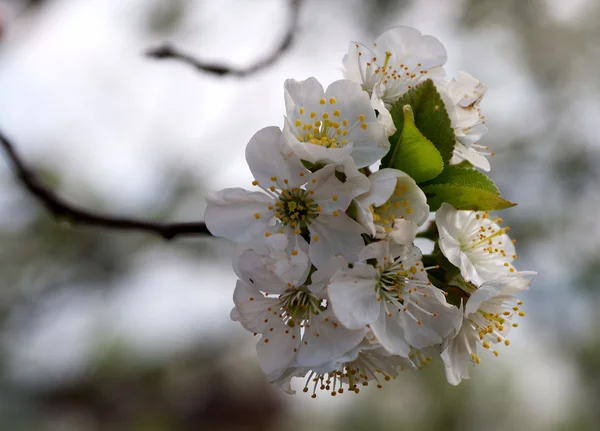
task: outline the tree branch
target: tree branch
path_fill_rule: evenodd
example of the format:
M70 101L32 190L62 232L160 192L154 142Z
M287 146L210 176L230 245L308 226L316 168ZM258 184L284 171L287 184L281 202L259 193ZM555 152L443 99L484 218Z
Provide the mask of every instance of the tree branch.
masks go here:
M164 45L147 50L145 54L149 57L160 60L171 59L184 62L200 71L220 76L229 75L242 77L250 75L268 67L277 61L291 46L297 30L299 20L301 0L290 0L290 14L288 20L287 30L283 38L274 51L265 57L246 67L240 67L219 63L212 63L197 59L190 55L182 52L171 45L166 43Z
M30 171L20 158L11 142L0 131L0 142L17 177L25 188L52 214L56 217L65 219L74 224L97 226L112 229L141 231L157 235L168 241L178 236L189 235L211 235L204 222L168 223L161 223L127 218L115 217L97 213L84 209L65 201L44 185L40 181L34 173Z

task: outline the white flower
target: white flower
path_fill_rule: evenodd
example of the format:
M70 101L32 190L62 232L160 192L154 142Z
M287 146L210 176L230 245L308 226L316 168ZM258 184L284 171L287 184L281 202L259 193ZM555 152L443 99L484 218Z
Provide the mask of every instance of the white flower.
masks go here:
M246 159L255 180L252 184L261 188L263 192L250 192L240 188L226 189L209 196L205 216L206 224L211 233L240 243L247 243L263 235L267 236L274 232L284 233L289 237L310 235L309 256L314 265L318 267L326 262L331 255L340 254L352 260L364 245L361 235L364 228L344 213L353 198L367 191L369 187L369 180L358 171L349 157L339 165L328 165L313 174L304 168L282 139L282 135L278 127L268 127L257 132L250 141L246 149Z
M314 77L304 81L286 80L285 85L286 119L284 131L292 148L301 159L313 163L340 163L346 155L351 155L359 168L371 165L381 159L389 151L389 142L384 128L377 120L368 95L358 84L349 80L339 80L333 83L324 91L322 86Z
M511 263L516 257L514 244L506 233L507 227L501 228L497 222L501 222L500 218L490 218L489 212L461 211L457 210L448 203L443 203L436 213L436 222L439 233L439 247L446 258L454 265L459 268L464 279L478 285L486 281L515 271Z
M456 307L446 303L443 292L431 285L421 262L421 254L418 248L398 245L383 240L366 246L360 254L358 262L349 267L338 270L332 278L328 290L331 303L335 314L343 325L350 329L356 329L369 325L379 344L391 353L405 357L409 355L411 346L418 349L440 343L452 330Z
M456 80L443 79L437 82L437 87L445 101L445 105L453 127L457 141L455 145L453 157L450 163L459 163L466 159L475 166L486 171L490 171L490 164L486 157L493 154L488 151L488 147L482 146L477 142L488 132L484 118L480 111L480 102L488 87L466 72L459 72Z
M477 353L477 347L479 343L486 349L491 349L491 345L503 342L507 347L510 343L506 337L511 327L517 327L518 323L513 323L514 316L525 316L524 312L518 310L523 301L515 299L514 295L528 289L532 279L527 277L536 273L530 273L521 272L485 282L472 294L466 303L462 325L449 342L442 355L446 370L446 374L449 384L458 385L462 379L469 379L469 364L477 364L481 361ZM494 355L498 357L498 352L493 350Z
M389 29L379 36L371 49L359 43L351 42L348 54L344 57L345 77L361 84L371 95L378 84L382 87L378 92L378 97L386 104L393 104L407 91L424 79L441 72L441 67L446 61L447 57L446 50L439 40L429 35L423 35L416 29L404 26L397 26Z
M368 192L356 198L358 204L356 216L357 221L363 225L371 235L379 239L385 239L394 229L394 225L398 224L397 220L408 220L419 226L425 222L429 214L429 208L425 194L411 177L399 170L386 168L378 171L369 176L371 187Z
M287 250L287 242L283 234L275 234L279 239L266 238L272 251L271 255L258 254L253 249L246 249L236 255L234 266L240 278L233 293L235 306L231 313L232 320L239 321L247 331L263 334L257 345L259 361L264 372L274 379L279 377L288 367L298 365L304 367L319 366L337 358L358 345L364 337L365 330L349 330L340 325L331 311L327 309L327 302L325 297L304 284L310 268L310 263L304 254L299 251L293 256L299 256L298 261L284 264L286 268L297 267L296 271L284 271L283 274L292 276L286 279L278 274L277 267L279 263L278 254Z

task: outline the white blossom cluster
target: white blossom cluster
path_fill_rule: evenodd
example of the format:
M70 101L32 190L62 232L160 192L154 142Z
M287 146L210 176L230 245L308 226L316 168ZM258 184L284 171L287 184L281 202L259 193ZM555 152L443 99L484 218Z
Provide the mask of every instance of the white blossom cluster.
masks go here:
M492 184L483 189L480 170L490 170L487 149L477 144L487 130L478 105L487 88L468 73L460 72L455 79L447 79L443 67L447 57L445 47L435 38L408 27L395 27L381 34L371 47L352 42L344 59L345 77L324 88L314 77L303 81L287 80L284 85L286 113L283 128L267 127L257 132L246 146L246 159L254 178L252 191L236 187L211 194L204 218L211 233L238 243L232 263L238 277L231 318L260 338L256 346L260 365L271 381L290 393L292 377L305 378L304 391L315 397L319 389L330 393L357 392L372 381L379 386L405 368L420 368L436 356L443 361L448 381L454 385L469 376L470 365L480 363L479 350L488 350L498 355L493 345L510 345L507 338L522 303L514 295L529 288L531 272L517 272L513 266L516 248L498 219L485 210L499 209L499 194ZM419 91L426 81L433 82L440 103L431 110L445 116L450 137L450 154L433 176L422 179L420 149L439 144L417 132L429 119L415 105L397 106L410 91ZM433 253L425 256L413 243L417 234L435 242ZM409 151L411 175L397 168L397 151ZM435 204L435 222L426 223ZM414 119L416 133L407 123ZM470 186L468 178L478 178Z

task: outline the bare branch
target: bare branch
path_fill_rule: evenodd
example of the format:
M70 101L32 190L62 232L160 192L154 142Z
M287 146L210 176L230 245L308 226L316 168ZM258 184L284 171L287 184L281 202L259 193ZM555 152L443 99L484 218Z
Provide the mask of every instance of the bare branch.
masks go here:
M297 30L299 20L301 0L290 0L290 14L288 20L287 30L283 38L274 51L265 57L258 60L250 66L244 67L238 67L230 65L218 63L212 63L197 59L190 55L182 52L176 48L168 44L149 49L145 54L149 57L160 60L171 59L181 61L190 65L200 71L220 76L229 75L242 77L250 75L268 67L277 61L291 46Z
M210 235L205 223L201 222L173 223L161 223L127 218L115 217L108 215L100 214L84 209L65 201L44 185L40 181L34 173L30 171L20 158L11 142L0 132L0 142L6 153L16 175L24 187L56 217L65 219L74 224L97 226L112 229L141 231L157 235L169 241L177 236L188 235Z

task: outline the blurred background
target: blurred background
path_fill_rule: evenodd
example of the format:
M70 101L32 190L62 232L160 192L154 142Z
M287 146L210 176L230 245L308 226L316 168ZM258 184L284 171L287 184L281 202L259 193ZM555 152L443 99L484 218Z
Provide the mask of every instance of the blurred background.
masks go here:
M600 419L600 279L600 230L596 223L600 202L600 147L597 130L600 113L600 2L593 0L304 0L295 45L272 67L246 78L210 76L176 61L156 61L142 56L146 49L167 41L198 57L243 66L268 53L285 33L290 4L283 0L0 0L0 129L12 139L25 160L63 197L94 210L155 220L201 220L207 190L249 185L252 179L244 160L244 146L255 131L269 125L283 125L283 80L313 76L327 84L341 77L341 60L351 39L369 43L388 26L407 24L439 38L447 46L449 75L465 69L490 86L482 105L490 131L483 141L494 149L491 175L507 198L520 205L503 213L519 251L518 269L533 269L539 273L525 299L526 317L498 358L487 355L458 388L447 385L440 362L431 364L420 372L406 372L383 388L335 397L288 396L270 387L256 362L253 337L229 319L235 278L230 266L231 244L211 238L180 238L168 243L148 235L69 226L53 221L15 180L4 158L0 157L0 427L1 431L323 430L597 430Z

